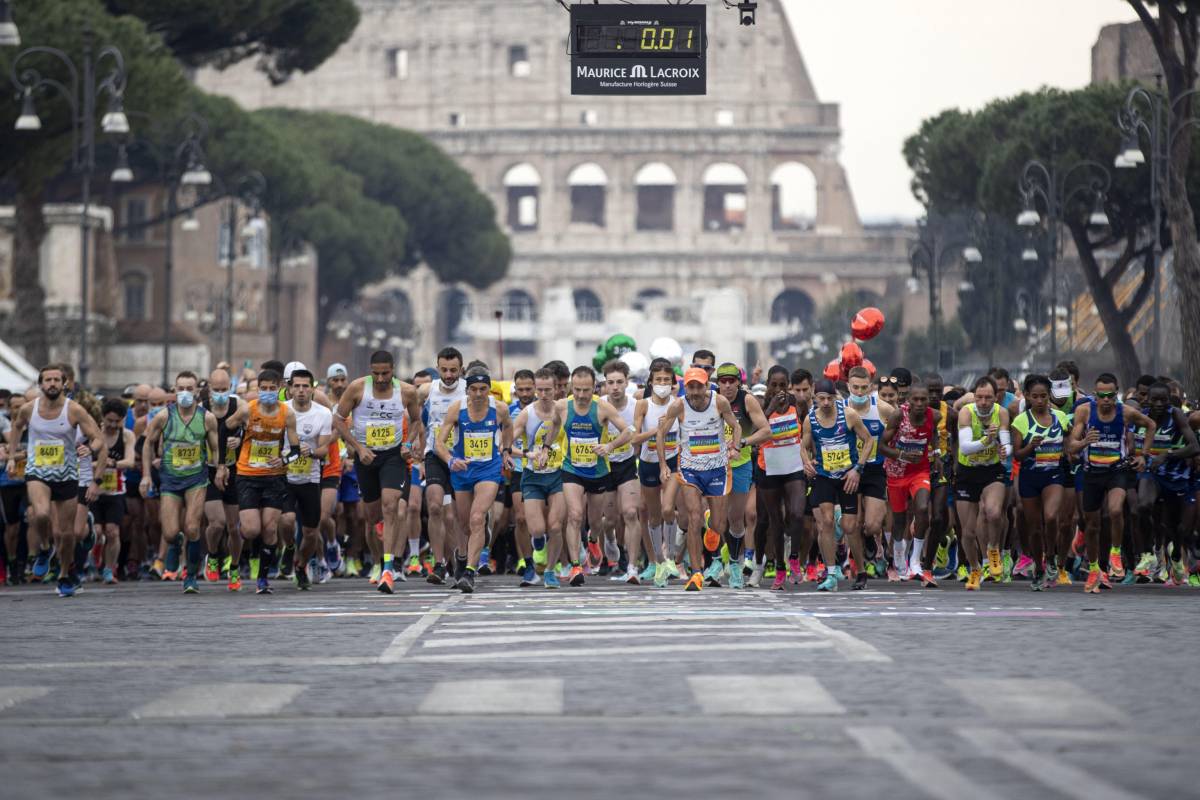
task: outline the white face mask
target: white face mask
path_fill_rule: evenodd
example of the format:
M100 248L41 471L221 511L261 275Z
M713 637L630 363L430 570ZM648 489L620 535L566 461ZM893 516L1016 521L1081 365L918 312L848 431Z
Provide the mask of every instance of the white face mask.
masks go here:
M452 382L447 382L443 379L441 382L444 389L451 390L455 388L459 384L459 379L455 378Z
M667 385L654 385L652 388L654 395L659 398L666 398L672 394L674 387Z

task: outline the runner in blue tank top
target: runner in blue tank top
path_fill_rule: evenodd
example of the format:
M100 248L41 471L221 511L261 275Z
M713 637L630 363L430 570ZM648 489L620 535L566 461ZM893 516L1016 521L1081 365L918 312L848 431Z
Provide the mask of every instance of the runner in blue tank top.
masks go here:
M513 430L507 407L496 403L490 393L491 377L479 367L468 372L466 379L466 399L450 403L442 423L442 432L435 440L436 453L449 465L459 525L468 533L466 565L455 586L465 593L473 592L480 554L486 543L486 519L498 492L504 468L511 469ZM447 438L455 442L452 451L446 446Z
M1068 453L1081 456L1084 475L1082 505L1085 521L1085 541L1089 572L1085 588L1086 593L1099 593L1101 582L1107 585L1110 581L1100 570L1100 531L1102 510L1107 512L1112 545L1109 552L1110 569L1114 575L1124 576L1120 549L1124 531L1124 504L1127 490L1131 487L1133 474L1129 468L1131 462L1135 471L1141 471L1149 457L1157 426L1153 420L1131 406L1117 403L1118 379L1110 373L1103 373L1097 378L1094 398L1075 409L1074 421ZM1130 457L1126 443L1128 424L1146 428L1142 452Z

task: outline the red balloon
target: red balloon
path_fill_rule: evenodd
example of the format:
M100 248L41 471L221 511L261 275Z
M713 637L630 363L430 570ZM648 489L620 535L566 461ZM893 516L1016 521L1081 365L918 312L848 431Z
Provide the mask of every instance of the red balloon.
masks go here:
M834 381L838 381L841 373L841 367L838 360L834 359L829 362L823 372L824 377Z
M885 319L883 312L874 307L866 307L858 312L852 321L851 328L853 337L861 341L866 341L878 335L884 327Z
M857 343L852 341L844 344L841 350L840 358L842 366L849 369L862 364L864 356L862 349Z
M877 369L873 363L868 359L864 357L862 366L866 368L870 374L870 376L873 380L877 372Z

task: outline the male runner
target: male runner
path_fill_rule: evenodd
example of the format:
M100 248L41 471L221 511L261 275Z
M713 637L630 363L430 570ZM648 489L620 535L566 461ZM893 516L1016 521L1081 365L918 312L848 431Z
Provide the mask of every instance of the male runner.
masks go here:
M673 480L662 481L658 458L657 442L659 421L669 408L676 391L676 377L669 359L656 358L649 366L649 397L639 399L635 407L633 425L638 432L633 439L633 444L640 447L638 471L643 504L647 511L651 549L648 568L653 567L651 574L639 576L639 582L652 576L655 586L664 589L671 574L678 571L671 556L677 527L676 521L675 500L680 482ZM667 431L667 440L664 444L669 474L678 472L678 423Z
M1156 562L1154 555L1154 512L1156 504L1162 504L1164 525L1174 558L1169 572L1173 585L1185 585L1188 581L1188 573L1184 561L1186 539L1193 531L1195 519L1195 497L1192 487L1192 459L1200 452L1195 433L1183 411L1171 402L1169 386L1156 381L1150 385L1147 395L1148 416L1158 425L1150 449L1152 457L1138 477L1137 494L1137 511L1139 525L1135 526L1135 540L1141 543L1135 549L1141 554L1134 571L1137 582L1148 583Z
M1008 413L997 401L996 383L990 376L978 378L973 388L973 401L964 405L958 413L958 465L955 482L956 509L963 529L960 538L971 569L966 586L967 590L980 590L982 578L981 567L985 550L991 575L995 580L1002 576L1001 541L1005 525L1004 504L1006 493L1005 475L1002 463L1012 450Z
M218 489L215 481L216 469L211 467L204 509L207 521L206 536L208 555L205 571L206 580L214 583L219 580L223 565L219 555L223 550L227 553L224 565L227 575L229 591L238 591L242 587L239 566L242 551L242 538L238 530L238 502L236 490L236 463L241 441L241 430L228 428L227 422L243 402L232 393L231 377L226 370L218 368L209 375L209 410L217 422L217 462L226 466L227 473L224 488Z
M929 506L934 472L940 472L941 460L937 448L937 430L941 420L939 412L929 407L929 392L926 384L914 383L909 388L907 402L901 405L897 413L890 415L879 449L886 455L887 494L894 519L893 535L903 541L911 536L916 569L910 577L919 578L924 588L937 588L932 571L934 554L938 545L935 538L926 536L930 522ZM855 561L859 570L853 589L866 588L868 577L863 563ZM913 515L913 532L909 533L908 514L911 508Z
M95 524L100 526L104 540L102 578L105 584L117 583L115 575L121 548L121 529L125 516L126 470L134 466L136 437L125 425L127 407L123 401L113 398L105 402L102 409L102 433L104 440L104 454L97 460L94 472L99 494L92 506Z
M625 582L636 585L640 582L637 565L640 559L643 532L640 517L640 496L636 453L633 438L628 443L612 451L609 457L608 491L605 495L605 515L610 519L616 520L618 509L623 526L627 563ZM634 427L634 415L636 404L627 393L629 374L628 365L617 359L603 365L607 402L619 413L621 424L609 424L604 437L608 440L616 439L622 430Z
M558 432L562 426L562 413L555 399L555 373L544 367L535 373L534 381L536 400L518 413L513 428L521 438L525 463L521 475L521 490L530 537L536 542L541 542L548 566L544 571L543 582L547 589L557 589L561 585L553 566L559 559L562 547L562 528L565 517L565 500L562 490L561 466L564 454L558 443ZM536 584L536 571L533 577L522 576L522 586Z
M308 571L309 560L321 554L322 545L319 527L321 520L321 497L322 461L327 459L332 439L332 414L328 408L313 401L315 377L307 369L295 368L287 381L291 400L288 404L295 417L300 452L298 457L287 460L287 487L290 500L289 507L281 517L283 530L294 531L297 516L301 526L301 540L296 550L294 566L294 579L299 590L309 590L312 581Z
M871 435L871 440L867 445L869 451L859 483L860 509L862 518L861 533L856 529L853 538L845 531L857 571L865 571L863 538L882 541L883 524L888 510L888 480L884 467L884 455L878 446L888 424L897 414L897 407L880 400L871 392L871 375L863 365L849 369L847 384L849 392L847 399L848 406L856 412ZM914 542L910 531L896 523L893 527L893 559L899 578L919 577L924 529L921 537ZM897 398L900 403L905 402L912 386L911 373L902 366L892 372L902 390ZM913 543L912 556L907 556L906 547Z
M456 515L445 510L452 502L453 491L448 467L438 454L436 444L445 414L450 405L465 398L465 384L461 378L463 359L461 352L451 346L439 351L436 361L440 379L421 387L419 399L423 421L427 432L424 448L424 457L420 465L425 486L423 499L427 510L429 538L435 564L427 579L429 583L442 584L447 576L447 560L452 552L462 552L466 543L460 541Z

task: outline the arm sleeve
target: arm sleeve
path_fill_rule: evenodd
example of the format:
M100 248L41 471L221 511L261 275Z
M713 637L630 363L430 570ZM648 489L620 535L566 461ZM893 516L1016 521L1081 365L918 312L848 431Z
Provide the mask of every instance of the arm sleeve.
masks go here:
M1001 446L1001 451L1004 456L1011 455L1012 451L1011 434L1009 428L1002 428L999 432L999 439Z
M973 440L973 432L971 427L959 427L959 451L965 455L969 455L980 452L985 447L982 442Z

